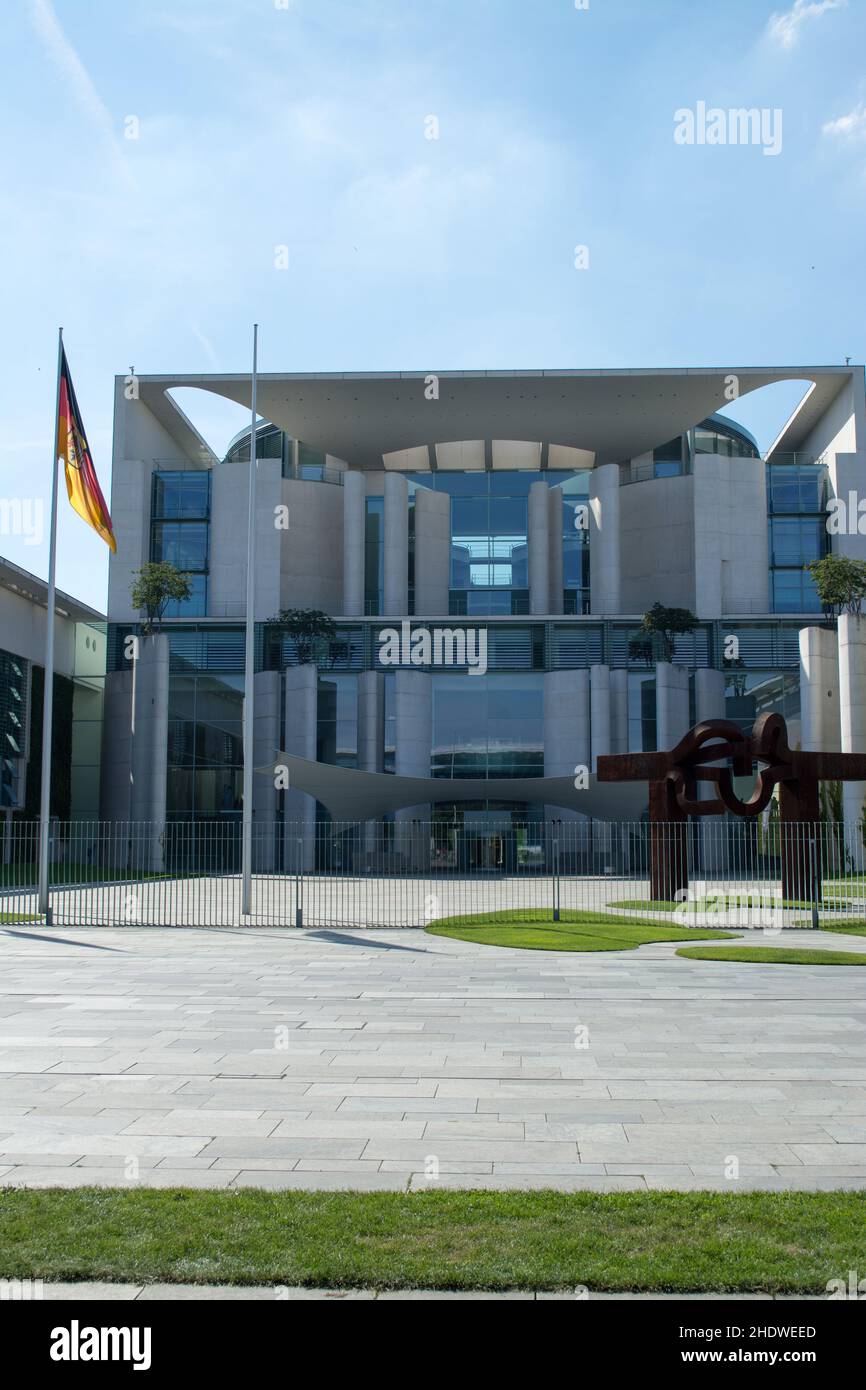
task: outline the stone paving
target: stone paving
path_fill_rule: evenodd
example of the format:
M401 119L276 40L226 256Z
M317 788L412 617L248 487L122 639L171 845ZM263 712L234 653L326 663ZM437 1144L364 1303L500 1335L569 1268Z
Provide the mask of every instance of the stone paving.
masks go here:
M427 936L422 931L66 929L0 927L0 1184L44 1186L111 1185L421 1190L430 1188L687 1189L819 1189L866 1188L866 970L740 965L677 959L672 943L588 955L504 950ZM795 945L866 952L866 939L802 931ZM760 945L791 945L787 935L760 937Z
M419 1289L384 1291L365 1289L325 1289L304 1287L109 1283L47 1283L27 1289L29 1301L290 1301L353 1300L404 1301L496 1300L545 1301L555 1300L592 1301L650 1300L655 1301L816 1301L824 1299L825 1295L798 1295L758 1293L668 1293L602 1292L583 1288L569 1291L518 1290L496 1291L464 1291Z

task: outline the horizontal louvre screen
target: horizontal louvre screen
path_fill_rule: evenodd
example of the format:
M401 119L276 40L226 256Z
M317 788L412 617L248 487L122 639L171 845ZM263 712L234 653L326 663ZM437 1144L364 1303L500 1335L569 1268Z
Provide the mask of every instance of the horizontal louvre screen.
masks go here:
M603 630L599 626L554 624L551 631L550 642L549 664L551 669L563 669L580 668L601 663L603 658Z

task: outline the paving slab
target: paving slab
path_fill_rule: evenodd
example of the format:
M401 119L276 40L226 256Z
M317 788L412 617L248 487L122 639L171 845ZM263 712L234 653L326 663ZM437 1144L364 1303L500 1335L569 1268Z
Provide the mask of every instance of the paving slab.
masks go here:
M427 936L419 930L287 931L264 929L57 928L51 937L0 930L0 1181L13 1186L125 1185L130 1158L137 1160L135 1185L395 1190L461 1187L580 1190L866 1190L866 999L853 971L728 965L682 960L671 943L589 956L503 950ZM800 931L796 945L866 951L866 940ZM588 1028L589 1047L574 1048L576 1026ZM740 1162L737 1181L724 1177L730 1156Z

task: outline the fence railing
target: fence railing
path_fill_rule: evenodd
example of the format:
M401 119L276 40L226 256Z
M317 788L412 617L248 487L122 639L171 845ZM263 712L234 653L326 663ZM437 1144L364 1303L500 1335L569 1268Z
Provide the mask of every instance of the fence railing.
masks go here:
M466 813L459 822L399 817L392 822L278 822L254 825L252 913L241 913L241 829L239 821L141 823L52 823L50 850L50 922L63 925L420 927L440 917L480 914L499 921L509 914L530 913L565 921L574 913L627 915L694 926L717 925L770 930L866 920L866 858L860 826L707 819L669 827L566 819L519 823L504 815ZM46 920L39 911L37 888L38 823L6 821L0 858L0 927L31 926ZM652 858L669 841L675 845L674 868L663 897L650 896Z

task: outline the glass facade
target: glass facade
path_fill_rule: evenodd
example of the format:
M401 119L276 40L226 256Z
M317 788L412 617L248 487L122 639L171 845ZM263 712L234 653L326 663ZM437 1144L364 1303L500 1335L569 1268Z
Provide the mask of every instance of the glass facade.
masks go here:
M154 472L152 483L150 561L171 563L186 574L190 582L191 590L188 599L171 602L164 615L169 618L205 616L207 609L207 582L209 551L210 507L210 470L178 471Z
M706 454L724 457L758 459L760 454L756 441L744 428L720 415L713 415L691 430L654 448L652 452L654 477L671 477L690 473L693 469L693 460L696 455Z
M384 496L371 496L366 498L365 509L365 585L364 610L366 615L376 615L382 612L384 589Z
M710 454L734 458L748 458L759 459L760 453L757 444L751 435L741 427L722 416L715 415L709 418L691 432L691 447L694 454Z
M242 806L242 732L243 676L224 674L180 674L173 671L170 678L169 697L167 813L172 818L220 819L240 817Z
M672 440L655 448L653 452L653 477L659 477L677 476L690 471L690 462L687 436L678 436Z
M6 651L0 651L0 808L16 808L23 802L22 776L27 742L27 725L29 666L27 661Z
M828 554L829 540L826 525L826 510L828 491L828 475L825 467L813 464L785 464L767 464L767 488L771 601L773 611L779 613L820 613L822 609L812 577L804 567Z
M285 472L286 456L291 463L290 442L282 431L269 423L257 426L256 435L256 451L257 459L281 459L284 465L283 472ZM250 462L250 431L248 427L243 433L232 442L223 463Z
M730 671L726 678L725 689L726 718L736 723L746 732L750 731L757 717L765 713L780 713L788 722L798 720L800 716L799 674L766 670L761 671L737 669Z
M438 674L433 676L433 731L431 775L435 777L499 778L497 777L543 777L543 677L539 674L503 674L482 677Z
M563 612L570 614L582 614L590 612L590 590L589 503L589 473L578 473L559 485L563 494L563 530L562 541L563 563Z
M481 470L409 475L410 487L424 486L451 495L451 588L450 611L453 615L484 616L526 614L529 610L528 573L528 498L530 487L539 480L561 488L569 501L588 496L588 475L559 471ZM573 611L584 611L584 590L588 590L588 558L576 557L576 552L587 543L581 541L569 547L569 583L564 586L572 591ZM564 520L564 536L571 543L574 538L574 513Z
M320 679L318 687L317 710L317 761L348 768L358 768L358 700L357 675L340 673Z

